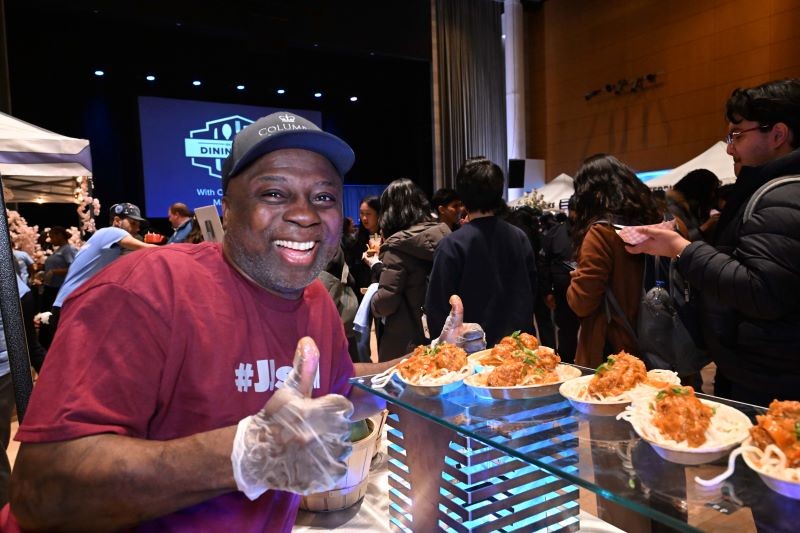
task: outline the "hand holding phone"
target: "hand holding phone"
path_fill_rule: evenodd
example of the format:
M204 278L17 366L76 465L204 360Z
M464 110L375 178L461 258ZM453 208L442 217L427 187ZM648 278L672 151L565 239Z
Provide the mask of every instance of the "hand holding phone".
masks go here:
M577 262L573 261L563 261L562 263L569 271L573 271L576 270L577 266Z

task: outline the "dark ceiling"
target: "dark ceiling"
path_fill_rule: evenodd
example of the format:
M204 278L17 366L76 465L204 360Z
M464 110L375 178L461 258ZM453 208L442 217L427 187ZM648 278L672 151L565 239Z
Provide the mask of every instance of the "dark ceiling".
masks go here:
M402 175L417 180L426 190L432 187L432 170L430 56L430 9L428 0L279 0L208 2L5 0L5 9L12 115L62 134L90 139L98 194L104 204L143 197L136 97L144 95L320 110L326 128L348 140L356 151L357 163L346 179L352 183L386 183ZM99 79L91 73L102 68L107 74ZM145 74L156 74L156 83L146 82ZM204 80L201 88L190 85L193 79ZM235 91L235 84L246 84L246 91ZM323 91L322 99L312 98L313 91ZM287 89L286 95L276 95L278 86ZM357 105L348 101L351 94L359 97Z

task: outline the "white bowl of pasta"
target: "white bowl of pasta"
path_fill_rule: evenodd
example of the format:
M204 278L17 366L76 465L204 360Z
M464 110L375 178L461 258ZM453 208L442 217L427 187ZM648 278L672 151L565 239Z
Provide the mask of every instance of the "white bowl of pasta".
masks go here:
M661 458L671 462L686 465L698 465L715 461L727 455L730 450L736 447L748 437L748 431L752 424L745 414L732 407L706 399L698 399L711 413L708 426L698 437L686 438L678 441L664 434L655 423L656 410L654 406L657 398L667 390L685 390L691 387L671 387L652 395L643 395L635 397L630 405L616 417L630 422L638 436L647 442ZM694 422L697 417L684 412ZM681 421L671 427L686 426ZM696 438L702 439L702 443L690 442Z
M742 443L742 456L748 467L755 471L769 488L780 494L793 499L800 499L800 468L792 468L786 467L786 456L776 445L769 445L763 450L753 445L749 438Z
M749 435L742 445L730 454L726 471L711 479L702 479L695 476L695 482L706 487L717 485L733 474L737 458L740 454L749 468L756 472L770 489L784 496L795 499L800 499L800 401L774 400L770 404L767 412L756 415L757 424L749 429Z
M463 382L478 396L487 399L513 400L534 398L556 394L561 384L580 375L581 371L576 367L564 364L558 364L554 370L555 375L552 381L541 383L529 383L517 385L495 386L488 385L489 377L495 367L487 367L479 373L466 377Z
M418 346L410 355L388 370L371 378L371 384L379 388L384 387L391 378L403 385L405 389L417 395L429 397L446 394L460 387L463 383L463 379L474 372L472 364L468 361L466 352L454 345L446 343L441 343L435 346Z
M626 391L609 396L604 396L590 392L589 385L595 374L581 376L565 382L559 387L559 393L566 398L575 409L587 415L600 416L615 416L622 412L630 404L634 397L641 395L652 394L663 385L680 385L680 379L676 373L668 370L652 370L647 372L647 380Z
M399 381L405 389L410 391L419 396L432 397L444 395L449 393L457 389L463 385L465 376L469 376L473 373L472 366L464 368L462 372L454 373L438 378L426 378L414 383L403 378L399 373L394 375L395 380Z

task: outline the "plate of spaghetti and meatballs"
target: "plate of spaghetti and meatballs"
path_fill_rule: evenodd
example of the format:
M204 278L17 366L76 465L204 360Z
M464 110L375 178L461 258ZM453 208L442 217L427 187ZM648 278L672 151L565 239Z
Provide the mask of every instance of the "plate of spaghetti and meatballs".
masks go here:
M462 385L465 377L473 373L473 367L467 358L467 353L462 349L452 344L446 343L440 343L433 346L420 345L409 356L387 371L372 377L372 384L377 387L383 386L393 377L414 393L424 396L435 396L448 393Z
M657 454L667 461L687 465L697 465L714 461L721 458L747 438L749 429L752 425L745 414L732 407L709 400L697 398L691 386L668 386L648 396L638 396L617 418L630 422L635 432L652 447Z
M750 441L744 444L743 457L746 464L758 474L769 488L785 496L795 499L800 499L800 401L782 401L774 400L770 405L766 414L756 416L757 425L750 429Z
M800 402L772 400L766 414L756 415L757 424L749 429L749 436L738 449L734 450L730 455L727 470L720 475L710 480L695 478L696 482L704 486L713 486L723 481L733 474L736 456L741 455L748 467L755 471L769 488L782 495L794 499L800 499Z
M550 395L557 393L559 385L567 380L580 376L581 372L578 368L560 363L560 358L551 348L540 346L537 339L531 335L517 331L504 338L492 349L472 354L469 359L480 371L465 378L464 382L477 396L488 399L524 399Z
M623 351L617 354L609 356L606 361L597 368L595 374L583 376L567 381L560 386L559 391L573 406L577 410L586 414L600 416L615 416L624 410L631 402L634 397L641 394L647 394L670 385L680 385L680 379L676 373L668 370L647 370L643 361Z

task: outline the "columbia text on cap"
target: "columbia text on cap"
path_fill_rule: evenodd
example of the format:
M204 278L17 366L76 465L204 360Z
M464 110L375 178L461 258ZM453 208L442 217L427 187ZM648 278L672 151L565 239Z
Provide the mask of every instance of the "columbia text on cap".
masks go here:
M352 168L355 158L352 148L344 140L324 131L308 120L291 112L281 111L261 118L241 130L234 138L230 152L223 164L222 173L222 181L223 195L227 190L229 181L257 159L266 154L277 150L294 148L312 151L324 156L330 161L342 177Z

